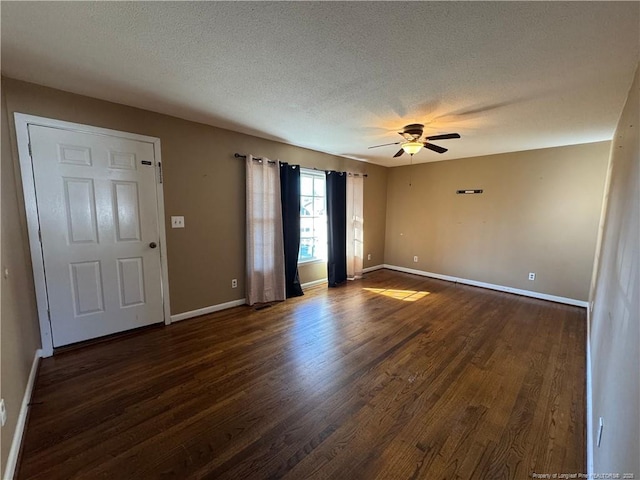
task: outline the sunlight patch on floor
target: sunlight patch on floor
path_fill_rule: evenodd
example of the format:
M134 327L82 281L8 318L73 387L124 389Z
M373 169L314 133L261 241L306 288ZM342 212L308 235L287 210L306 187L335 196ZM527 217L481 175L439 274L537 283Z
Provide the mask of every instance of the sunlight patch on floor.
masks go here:
M373 288L364 288L363 290L379 294L400 300L412 302L419 300L430 294L430 292L424 291L398 290L393 289Z

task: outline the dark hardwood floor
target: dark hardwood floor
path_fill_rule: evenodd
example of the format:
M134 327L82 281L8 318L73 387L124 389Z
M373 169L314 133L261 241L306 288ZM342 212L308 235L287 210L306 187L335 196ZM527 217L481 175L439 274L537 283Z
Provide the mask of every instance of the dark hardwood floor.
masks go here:
M240 307L75 350L42 360L34 395L18 474L21 479L109 478L114 479L174 478L249 479L527 479L534 473L577 473L585 471L585 311L580 308L383 270L367 274L366 278L329 291L325 285L308 290L306 295L262 310Z

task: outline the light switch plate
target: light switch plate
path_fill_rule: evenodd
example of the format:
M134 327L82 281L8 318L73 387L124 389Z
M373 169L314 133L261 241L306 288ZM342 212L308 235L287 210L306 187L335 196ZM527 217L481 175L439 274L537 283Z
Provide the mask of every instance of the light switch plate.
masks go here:
M185 216L171 216L171 227L174 228L185 228L184 217Z

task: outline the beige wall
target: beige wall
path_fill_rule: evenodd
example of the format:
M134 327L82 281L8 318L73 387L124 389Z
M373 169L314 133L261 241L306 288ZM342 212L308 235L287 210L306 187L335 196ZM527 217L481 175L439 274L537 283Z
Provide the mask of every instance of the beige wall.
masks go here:
M40 348L40 340L29 249L27 242L24 209L20 201L19 173L11 150L14 143L9 134L4 93L4 88L2 92L1 133L1 223L1 271L9 270L8 276L1 275L1 311L0 350L1 354L0 395L5 401L8 418L7 423L1 430L0 472L4 472L29 374L34 358L35 351Z
M601 247L592 295L593 307L590 330L592 414L589 424L592 438L597 438L598 420L603 416L604 424L601 446L593 449L594 472L634 473L636 478L640 477L640 248L640 74L638 70L612 142L609 191L607 196Z
M385 263L423 271L585 301L588 295L610 142L588 144L512 153L392 168L388 175L388 188ZM456 195L457 189L483 189L484 193L476 195ZM536 281L527 280L528 272L536 272ZM412 256L418 256L419 261L414 264Z
M3 84L10 114L19 112L157 137L161 139L163 167L165 178L164 190L166 223L171 215L185 215L185 229L167 229L168 264L172 315L244 298L244 234L245 228L244 163L233 156L235 152L250 153L308 167L343 170L368 174L365 184L365 212L381 211L381 217L367 224L365 230L365 247L380 264L384 249L384 213L380 199L386 197L386 168L309 150L138 109L5 78ZM326 276L326 270L317 267L301 268L302 281L312 281ZM239 279L239 289L231 289L231 278ZM376 264L374 260L364 266Z

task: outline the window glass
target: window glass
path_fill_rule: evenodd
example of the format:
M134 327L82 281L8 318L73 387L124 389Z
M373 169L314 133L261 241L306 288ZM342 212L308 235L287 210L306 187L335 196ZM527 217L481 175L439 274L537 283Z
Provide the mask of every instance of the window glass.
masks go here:
M301 195L306 195L304 196L311 195L312 197L314 188L313 187L313 182L314 178L310 176L305 176L301 169L301 180L300 178L301 186Z
M326 194L325 176L323 172L305 169L301 169L301 191L300 220L300 248L298 262L304 262L322 260L326 260L327 248L326 203L325 192Z

